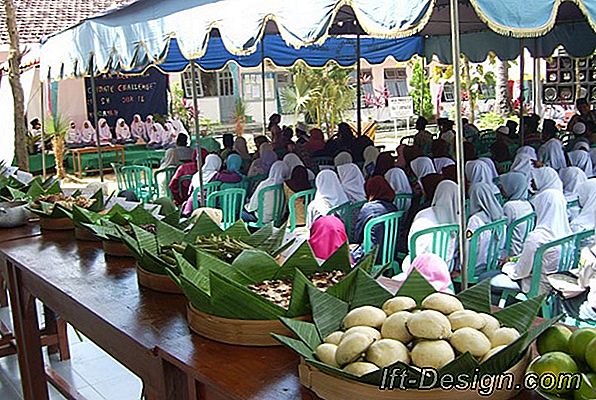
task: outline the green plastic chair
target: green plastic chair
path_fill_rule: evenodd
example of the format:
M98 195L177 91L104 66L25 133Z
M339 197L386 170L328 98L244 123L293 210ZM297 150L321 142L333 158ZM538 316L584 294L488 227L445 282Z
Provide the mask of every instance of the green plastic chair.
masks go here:
M411 204L411 202L413 198L413 194L407 194L403 193L401 194L397 194L394 199L393 203L397 207L398 211L401 211L405 213L409 208Z
M161 158L150 157L145 159L139 160L134 162L133 166L144 166L152 169L154 168L158 168L161 164Z
M246 190L239 188L225 189L210 194L207 198L207 207L222 209L223 217L222 222L224 230L231 226L240 219L246 196Z
M312 160L318 171L320 171L320 166L326 165L324 166L333 165L334 165L334 159L331 157L325 156L322 156L318 157L313 157Z
M173 198L172 194L168 186L176 171L178 167L176 166L171 166L164 169L161 169L154 172L155 193L159 198L160 194L160 187L159 189L160 176L164 175L164 179L166 190L165 196L171 199Z
M138 199L145 203L150 201L154 195L154 189L153 176L151 168L142 166L125 166L121 169L124 181L125 189L131 191L136 195Z
M183 183L192 181L192 179L193 175L184 175L180 177L178 181L178 193L185 193L181 196L184 198L186 198L187 192L183 192Z
M344 224L348 238L350 243L353 243L354 239L354 225L357 215L364 204L366 204L366 201L359 201L361 202L352 203L348 202L341 205L335 207L328 211L327 215L334 215L341 219Z
M316 192L316 188L295 193L295 194L290 197L288 202L289 214L290 226L289 231L292 232L296 229L297 225L296 216L296 207L297 203L301 198L303 201L305 213L310 203L314 198Z
M284 190L282 184L278 185L274 185L265 188L259 191L258 196L257 222L251 222L247 225L254 228L261 228L272 221L277 228L282 225L286 206ZM265 196L272 195L273 197L273 202L272 206L266 207L272 210L272 220L265 220Z
M536 222L536 214L533 212L523 217L515 220L507 227L507 236L505 246L505 256L512 256L515 254L511 254L511 250L513 239L513 234L520 225L525 224L525 228L523 234L522 243L524 243L529 233L535 228Z
M375 245L372 241L372 232L375 226L383 223L383 243L379 243L379 250L381 257L381 264L375 265L374 270L378 271L380 269L388 265L392 266L395 273L398 273L398 269L395 261L395 251L398 239L399 225L399 221L405 212L398 211L370 219L366 224L364 228L364 238L362 246L365 253L369 253Z
M121 165L117 163L112 163L110 164L114 172L116 178L118 190L119 192L125 190L126 188L124 177L122 173L122 165Z
M497 269L500 259L501 251L505 244L506 239L507 223L507 219L502 219L483 226L474 231L469 243L469 255L467 262L468 282L474 284L478 282L478 276L476 276L476 270L477 266L479 242L485 232L490 232L490 241L487 250L486 271L492 271ZM461 278L459 277L453 280L461 283Z
M202 186L205 194L206 195L201 198L205 199L220 189L222 183L217 181L206 183ZM199 204L198 197L200 192L200 188L194 188L192 195L193 210L199 209Z
M579 205L579 199L575 199L567 202L567 209L573 208L574 207L578 207Z
M529 292L525 293L518 290L506 289L502 292L499 305L504 305L509 297L515 297L523 299L530 299L536 297L540 294L540 285L542 274L542 264L544 255L548 250L560 247L560 255L557 272L566 272L575 267L579 261L577 248L578 238L578 234L573 234L563 238L547 243L539 247L534 256L532 266L532 279ZM549 319L553 317L553 298L551 294L548 299L543 303L542 308L543 318Z
M511 167L512 165L512 161L505 161L503 162L497 163L496 167L500 174L504 174L510 172Z
M445 261L449 266L453 260L448 259L449 255L448 252L450 240L454 237L456 237L459 231L459 224L450 224L448 225L443 225L422 230L415 233L411 236L409 243L409 250L411 263L417 256L416 247L416 243L419 238L426 235L432 235L433 244L430 252L437 255Z
M266 179L267 179L267 175L261 174L263 175L257 175L249 177L246 177L245 180L244 184L247 191L247 195L250 196L253 194L257 187L259 183Z

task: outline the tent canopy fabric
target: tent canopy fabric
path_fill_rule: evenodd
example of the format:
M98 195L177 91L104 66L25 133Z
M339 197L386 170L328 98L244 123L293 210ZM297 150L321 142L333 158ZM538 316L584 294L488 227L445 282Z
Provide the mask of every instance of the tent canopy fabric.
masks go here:
M84 21L78 25L49 38L42 48L41 67L42 76L58 79L118 70L131 71L152 64L165 63L171 38L176 38L180 54L186 59L200 59L205 56L214 37L219 37L228 54L240 57L256 53L262 34L278 34L286 47L293 49L322 44L333 34L362 33L372 38L383 39L405 38L420 33L429 37L449 33L449 0L305 0L297 1L277 0L141 0ZM592 0L460 0L461 30L462 34L491 29L502 35L517 37L534 37L546 34L558 23L578 22L596 28L596 6Z

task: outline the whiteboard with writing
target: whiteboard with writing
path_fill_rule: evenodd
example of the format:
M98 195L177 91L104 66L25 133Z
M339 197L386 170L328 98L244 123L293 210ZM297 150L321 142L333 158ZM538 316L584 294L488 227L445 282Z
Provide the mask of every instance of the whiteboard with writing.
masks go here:
M393 97L389 98L389 103L390 114L391 118L396 119L408 118L414 116L414 111L413 98L408 96L409 97Z

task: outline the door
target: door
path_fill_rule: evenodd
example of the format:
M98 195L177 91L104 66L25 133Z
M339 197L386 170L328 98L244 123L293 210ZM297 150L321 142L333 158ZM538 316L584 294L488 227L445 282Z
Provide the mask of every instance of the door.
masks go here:
M218 91L220 114L221 123L230 123L234 121L235 102L234 87L234 81L233 76L228 67L227 68L217 73L218 85Z

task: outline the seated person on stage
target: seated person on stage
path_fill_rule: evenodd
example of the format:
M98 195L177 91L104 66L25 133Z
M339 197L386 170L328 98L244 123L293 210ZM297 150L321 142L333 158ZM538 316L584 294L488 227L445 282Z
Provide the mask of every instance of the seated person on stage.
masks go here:
M80 133L76 126L75 120L71 120L69 126L69 128L66 135L65 141L68 148L76 148L81 146L81 140Z
M172 148L176 145L176 141L177 135L175 130L172 124L168 122L167 121L164 125L164 134L162 140L162 148L167 149Z
M153 122L150 126L148 133L149 138L149 142L147 144L147 148L152 149L162 149L162 143L165 133L163 126L158 122Z
M131 124L131 131L132 137L135 141L137 143L141 144L145 143L146 133L146 125L142 120L140 114L133 115L133 120Z
M124 119L120 118L117 122L115 128L116 138L115 142L119 144L133 144L137 141L133 137L131 131L129 127L126 123Z
M82 145L85 146L94 146L96 142L96 132L94 128L91 124L90 121L86 120L83 124L83 126L80 132L80 140Z
M110 128L107 123L106 119L105 118L101 118L98 122L99 128L99 135L100 145L102 146L109 145L111 144L113 139L112 136Z

